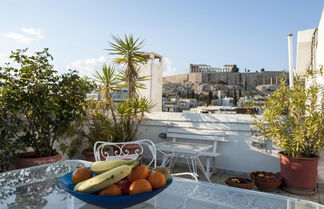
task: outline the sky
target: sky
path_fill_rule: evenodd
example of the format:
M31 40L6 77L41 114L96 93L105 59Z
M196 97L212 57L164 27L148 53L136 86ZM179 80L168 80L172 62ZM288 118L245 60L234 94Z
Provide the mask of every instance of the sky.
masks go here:
M293 33L295 44L297 39L297 31L317 27L324 5L324 0L207 0L135 0L27 0L0 0L0 66L7 62L10 52L18 48L29 48L30 53L48 48L54 58L53 63L58 72L63 73L70 69L78 70L82 75L91 75L105 63L111 63L112 58L107 49L112 35L122 36L126 34L132 34L145 40L143 51L155 52L165 57L164 75L180 74L188 72L189 64L208 64L214 67L218 67L227 64L236 64L242 73L245 68L254 71L264 68L268 70L279 70L288 69L287 35Z

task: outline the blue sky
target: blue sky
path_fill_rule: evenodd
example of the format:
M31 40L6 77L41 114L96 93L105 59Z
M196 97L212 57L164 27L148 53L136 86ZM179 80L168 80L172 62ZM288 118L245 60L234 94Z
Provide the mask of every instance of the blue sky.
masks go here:
M177 74L186 72L190 63L205 63L216 67L226 64L237 64L241 71L247 68L253 71L263 68L267 70L278 70L287 69L287 34L293 33L295 43L297 31L310 28L316 27L319 22L324 4L324 0L273 0L269 1L253 0L202 0L198 1L168 0L151 1L147 0L91 0L58 0L54 1L46 0L0 0L0 63L4 63L11 50L28 47L32 52L47 47L54 57L55 68L60 72L64 72L69 68L77 69L83 74L90 74L104 63L109 63L111 58L105 48L109 47L108 43L111 39L111 35L133 34L145 38L145 51L153 51L166 57L169 67L165 69L165 74Z

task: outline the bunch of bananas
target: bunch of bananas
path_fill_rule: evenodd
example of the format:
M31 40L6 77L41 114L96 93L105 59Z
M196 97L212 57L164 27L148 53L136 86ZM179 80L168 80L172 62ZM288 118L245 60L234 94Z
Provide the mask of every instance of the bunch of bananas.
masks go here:
M135 160L112 160L108 161L101 161L92 163L90 170L98 175L80 182L75 185L74 190L75 191L87 193L94 193L101 190L106 187L116 183L126 177L131 173L133 168L140 164Z

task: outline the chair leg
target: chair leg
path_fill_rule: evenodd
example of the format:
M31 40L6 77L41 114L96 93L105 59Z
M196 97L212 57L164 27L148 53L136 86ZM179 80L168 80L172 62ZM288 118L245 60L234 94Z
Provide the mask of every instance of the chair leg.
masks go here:
M188 158L185 158L189 169L190 173L193 173L194 172L193 168L194 169L192 166L192 164L191 166Z
M166 166L168 161L170 157L169 155L164 155L163 158L161 165L163 167L165 167Z
M210 169L210 159L211 158L207 157L206 162L206 172L209 177L211 176Z
M216 165L216 159L214 156L213 161L213 171L215 175L217 171L216 167L217 163Z
M198 175L196 162L195 161L193 157L191 157L191 161L193 168L193 172Z
M175 165L177 158L176 156L173 156L170 164L171 165L170 170L171 171L172 171Z
M207 174L205 169L199 158L200 157L196 157L195 159L197 163L198 166L205 177L208 181L209 182L211 182L208 174Z

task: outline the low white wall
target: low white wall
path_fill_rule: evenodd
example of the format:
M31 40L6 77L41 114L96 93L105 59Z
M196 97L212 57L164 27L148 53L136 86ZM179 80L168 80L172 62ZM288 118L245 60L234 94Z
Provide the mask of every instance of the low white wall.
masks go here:
M221 130L226 131L228 141L219 143L218 150L222 155L217 158L217 168L232 171L243 172L248 173L252 171L261 170L274 172L278 172L280 170L279 165L279 160L276 150L271 154L266 152L264 149L259 149L251 146L253 139L251 135L251 130L250 126L253 120L253 119L250 115L230 114L209 114L187 113L168 113L165 112L161 113L152 113L147 116L147 120L141 125L140 133L141 132L140 138L147 138L157 143L167 139L158 138L160 133L166 133L168 126L173 125L183 127L188 127L208 129Z
M218 147L218 151L223 154L217 158L217 168L220 169L230 171L235 171L239 173L247 173L258 170L274 172L280 172L279 159L277 154L278 150L275 150L271 153L266 152L265 149L260 149L252 146L252 142L255 141L251 135L251 126L253 119L250 115L232 114L211 114L189 113L156 112L147 115L147 119L142 124L139 131L140 135L140 139L146 138L151 140L156 143L169 139L163 139L159 138L159 133L166 133L168 126L172 125L176 126L220 130L224 130L228 134L227 138L228 142L221 142ZM324 157L322 157L319 162L318 173L318 182L322 187L324 184ZM80 153L73 157L79 159L83 159L81 152L84 149L80 149ZM324 151L322 151L320 156L324 156ZM67 159L66 154L63 159Z

